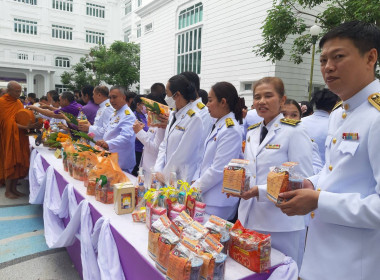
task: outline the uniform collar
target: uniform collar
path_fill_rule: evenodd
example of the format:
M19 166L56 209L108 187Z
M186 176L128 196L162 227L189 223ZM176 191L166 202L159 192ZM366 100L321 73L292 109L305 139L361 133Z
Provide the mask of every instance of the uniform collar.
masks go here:
M120 114L118 113L123 112L128 109L129 109L129 108L128 104L125 104L122 108L117 111L116 110L116 114Z
M270 130L272 126L277 127L279 127L278 123L280 123L280 119L282 119L284 117L282 113L281 113L278 115L266 125L265 126L264 123L264 121L261 122L261 126L260 127L262 128L264 126L267 128L268 132Z
M329 113L323 110L315 110L313 114L313 115L318 116L329 117Z
M192 102L189 102L188 104L179 110L175 112L174 113L177 119L179 119L179 117L181 117L185 114L186 114L189 109L191 109L192 105Z
M380 83L378 79L375 79L374 81L369 84L353 96L347 100L342 103L342 107L344 110L348 112L352 111L363 103L368 99L368 96L372 94L380 91Z
M235 113L231 112L227 114L218 120L215 124L215 128L219 128L218 129L222 127L224 124L225 126L225 120L228 118L234 119L235 117L234 118L234 114Z
M106 106L106 103L110 102L109 101L109 99L104 100L101 104L100 102L99 106L101 108L102 108Z

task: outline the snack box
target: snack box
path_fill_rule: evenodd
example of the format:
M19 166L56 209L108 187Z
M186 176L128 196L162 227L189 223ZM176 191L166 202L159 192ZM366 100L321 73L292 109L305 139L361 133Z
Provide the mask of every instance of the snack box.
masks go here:
M118 215L131 213L134 211L135 199L135 188L131 182L123 182L125 183L121 183L115 184L113 185L114 197L114 207L115 211Z

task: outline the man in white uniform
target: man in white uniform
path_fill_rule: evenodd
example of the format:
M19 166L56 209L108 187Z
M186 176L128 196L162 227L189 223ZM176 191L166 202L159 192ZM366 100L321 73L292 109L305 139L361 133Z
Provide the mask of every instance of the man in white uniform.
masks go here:
M303 215L311 212L311 218L300 276L303 280L341 279L348 280L372 280L380 277L380 166L380 159L378 145L380 137L380 82L375 77L375 70L380 49L380 29L375 25L356 21L342 24L324 35L319 44L322 51L320 57L322 74L329 89L340 97L343 102L341 107L333 111L330 116L328 134L326 140L326 164L319 174L304 181L304 189L283 193L282 196L290 200L278 206L287 215Z
M100 105L96 115L93 126L88 122L79 124L78 128L82 131L92 133L95 135L93 140L97 141L102 139L111 116L114 112L114 108L112 107L108 98L109 94L109 89L105 86L98 86L94 88L93 100L94 98L94 103Z
M121 169L130 173L136 164L135 155L135 134L132 128L136 118L127 103L127 92L123 87L115 86L110 89L109 97L111 105L115 110L108 122L104 133L103 140L99 140L95 143L113 153L114 152L118 153L118 162Z

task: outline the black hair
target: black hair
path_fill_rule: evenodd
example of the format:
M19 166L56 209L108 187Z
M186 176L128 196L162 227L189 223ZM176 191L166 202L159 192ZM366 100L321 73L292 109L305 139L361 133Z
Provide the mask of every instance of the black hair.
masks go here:
M52 100L55 102L59 102L59 96L57 93L56 95L52 95Z
M164 105L167 105L166 101L164 100L163 96L159 96L155 94L151 93L150 93L145 97L151 100L155 101Z
M231 83L227 82L218 82L211 87L216 97L219 102L224 98L225 98L227 104L228 104L230 111L234 113L236 119L240 124L242 120L242 111L243 107L245 104L244 100L239 97L236 89Z
M170 91L174 94L179 91L183 97L183 98L189 102L196 99L196 94L194 86L191 83L184 75L176 75L172 77L171 77L168 82Z
M200 80L198 75L194 72L193 72L188 71L180 73L180 74L185 76L193 85L196 91L199 92L200 88Z
M48 95L50 94L51 96L58 95L58 92L55 90L51 90L47 92L47 96Z
M151 89L151 94L155 95L158 94L165 95L165 85L162 83L155 83L151 86L150 91Z
M205 90L201 89L198 91L199 98L200 96L201 98L203 103L206 104L207 104L208 100L208 94Z
M305 117L313 114L314 110L313 112L313 108L310 103L311 102L306 101L302 101L300 102L302 107L304 104L307 108L306 112L304 112L301 116L301 117Z
M48 101L48 100L46 96L42 96L40 99L40 101Z
M79 95L80 98L81 96L81 91L77 89L73 90L73 92L74 96L77 92Z
M22 95L18 98L24 100L25 102L26 98L24 95L23 95Z
M136 95L134 98L133 102L132 102L130 107L132 111L136 111L137 105L140 103L142 103L142 101L141 97L145 97L141 95Z
M41 100L39 98L35 98L35 102L37 103Z
M93 103L94 99L93 101L93 95L94 87L90 85L85 85L82 89L83 96L87 95Z
M133 99L138 95L134 92L130 91L126 91L126 100L129 101L131 99Z
M284 104L286 105L291 104L289 105L294 105L297 109L299 112L301 118L302 114L302 110L301 107L297 101L293 99L286 99L285 103Z
M28 93L28 95L27 96L31 98L36 99L36 94L34 93Z
M96 86L94 89L95 92L99 93L104 96L107 97L109 96L109 91L108 87L103 85L104 86Z
M336 103L340 100L338 96L329 90L327 89L321 89L323 90L318 90L313 93L313 96L310 102L311 106L315 105L317 110L323 110L329 112L333 109Z
M71 103L76 100L75 99L75 98L73 93L69 91L65 91L61 93L61 98L65 99L69 101Z
M346 22L332 29L323 36L319 43L320 50L322 49L324 44L329 40L337 38L346 38L351 40L355 46L359 51L362 56L373 48L377 49L378 59L380 59L380 29L373 23L369 23L355 20L355 21ZM377 62L373 68L376 69Z

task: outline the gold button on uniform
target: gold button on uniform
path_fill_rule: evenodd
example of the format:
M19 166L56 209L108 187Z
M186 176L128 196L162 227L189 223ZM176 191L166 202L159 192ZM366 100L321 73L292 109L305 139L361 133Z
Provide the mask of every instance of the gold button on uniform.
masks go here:
M345 119L347 115L345 112L344 113L343 111L342 118Z
M333 168L332 165L329 165L329 169L331 172Z
M333 140L333 144L335 144L337 140L336 138L333 138L332 142Z
M349 104L344 104L344 109L347 110L349 109Z
M313 213L312 211L310 215L312 219L313 219L315 215L314 211Z

